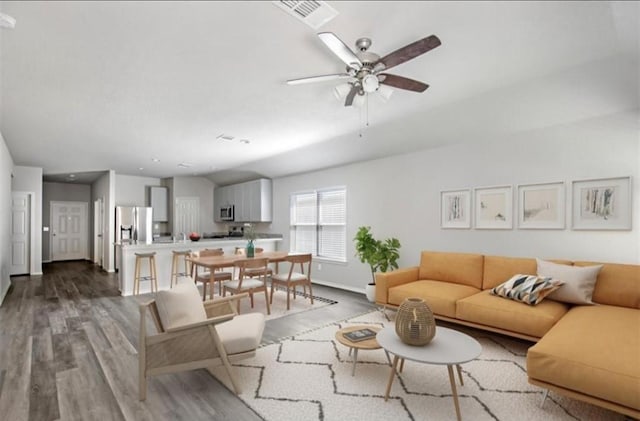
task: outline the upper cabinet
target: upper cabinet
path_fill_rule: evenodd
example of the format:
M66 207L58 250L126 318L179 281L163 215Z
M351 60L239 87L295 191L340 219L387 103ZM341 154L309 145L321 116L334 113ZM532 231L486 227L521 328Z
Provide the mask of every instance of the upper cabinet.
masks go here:
M165 187L150 187L150 205L152 208L152 218L154 222L168 222L168 189Z
M214 220L217 222L225 222L220 219L220 207L230 205L234 205L234 220L237 222L272 222L272 181L268 179L259 179L253 181L227 186L219 187L214 190Z

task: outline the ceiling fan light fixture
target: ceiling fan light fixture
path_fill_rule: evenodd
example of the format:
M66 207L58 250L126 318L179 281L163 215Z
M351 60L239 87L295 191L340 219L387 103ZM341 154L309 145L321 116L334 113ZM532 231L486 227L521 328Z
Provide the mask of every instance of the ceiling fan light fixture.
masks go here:
M363 90L367 93L371 93L376 91L377 90L379 86L379 82L377 76L370 74L365 76L362 80L362 84Z
M351 90L352 86L350 83L342 83L344 84L337 85L334 89L334 94L337 100L339 101L343 101Z
M359 94L355 96L353 103L354 106L358 108L362 107L365 103L365 99L366 93L364 94Z
M393 89L383 84L382 83L379 87L377 92L379 93L379 98L385 103L389 100L393 93Z

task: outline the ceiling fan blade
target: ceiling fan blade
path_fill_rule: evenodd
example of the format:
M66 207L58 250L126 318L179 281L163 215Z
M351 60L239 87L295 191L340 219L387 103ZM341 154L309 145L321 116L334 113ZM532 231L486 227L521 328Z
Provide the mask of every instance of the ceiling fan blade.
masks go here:
M326 46L348 66L353 69L358 70L362 67L362 63L352 50L334 34L330 32L318 33L319 38L324 42Z
M345 106L351 106L353 103L353 101L360 88L357 84L354 84L351 89L351 90L346 97L345 104Z
M423 83L415 80L404 77L399 76L390 74L379 74L378 77L380 83L391 86L396 88L418 92L423 92L430 86Z
M379 60L376 65L380 64L380 63L384 65L384 71L403 63L429 51L441 45L441 42L437 36L432 35L405 46L387 55Z
M320 82L336 80L348 78L353 77L350 75L345 73L343 74L333 74L316 76L296 79L287 80L287 84L292 85Z

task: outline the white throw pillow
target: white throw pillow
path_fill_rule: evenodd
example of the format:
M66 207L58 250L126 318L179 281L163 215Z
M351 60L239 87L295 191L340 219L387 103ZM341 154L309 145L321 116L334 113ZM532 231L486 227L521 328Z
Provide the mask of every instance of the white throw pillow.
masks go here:
M537 259L537 276L550 277L565 282L559 289L549 294L547 298L571 304L584 304L593 305L592 296L599 272L603 265L598 265L581 267L559 264L539 259Z
M188 278L183 280L176 285L171 290L158 291L156 295L156 303L160 319L165 330L190 324L206 320L207 318L199 291L192 279Z

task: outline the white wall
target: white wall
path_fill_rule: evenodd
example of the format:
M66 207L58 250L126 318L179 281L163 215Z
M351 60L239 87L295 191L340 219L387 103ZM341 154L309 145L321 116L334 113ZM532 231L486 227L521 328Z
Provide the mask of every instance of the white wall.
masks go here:
M114 171L110 170L91 185L91 201L92 203L99 198L103 199L105 214L105 223L108 230L108 235L103 238L103 246L104 254L103 261L104 269L111 273L115 271L114 251L115 231L115 208L116 204L115 193L116 176Z
M153 186L161 186L161 182L160 178L133 176L116 174L116 198L115 196L116 206L149 206L149 196L148 187Z
M42 200L43 172L42 168L19 166L14 166L13 171L14 176L12 180L12 191L34 192L34 201L31 205L35 211L35 219L31 227L32 231L35 235L32 234L33 244L31 244L32 255L30 271L30 275L37 275L42 274Z
M301 175L275 179L273 184L274 216L272 231L284 233L283 249L289 248L289 194L296 191L343 185L347 186L347 264L323 263L321 272L314 264L312 278L354 289L363 289L369 277L368 268L354 257L353 238L359 226L370 225L377 238L397 237L402 244L400 267L418 265L420 250L457 251L499 255L633 263L640 263L640 168L638 164L640 151L636 112L583 122L579 124L529 132L516 137L488 144L475 144L471 141L456 145L340 167ZM563 230L518 230L514 221L514 230L444 230L440 228L440 190L510 184L515 187L520 183L563 181L567 183L567 228ZM632 175L633 197L633 231L571 231L570 226L570 180L625 176Z
M13 165L13 160L1 133L0 134L0 303L1 305L11 284L10 278L11 260L11 223L12 195L11 184Z
M87 241L88 249L92 249L93 231L93 219L91 195L91 186L87 185L67 183L43 182L43 206L42 208L43 226L47 227L50 226L50 201L68 201L83 202L88 204L88 224ZM50 240L49 231L42 231L42 257L43 261L51 261L50 250Z

